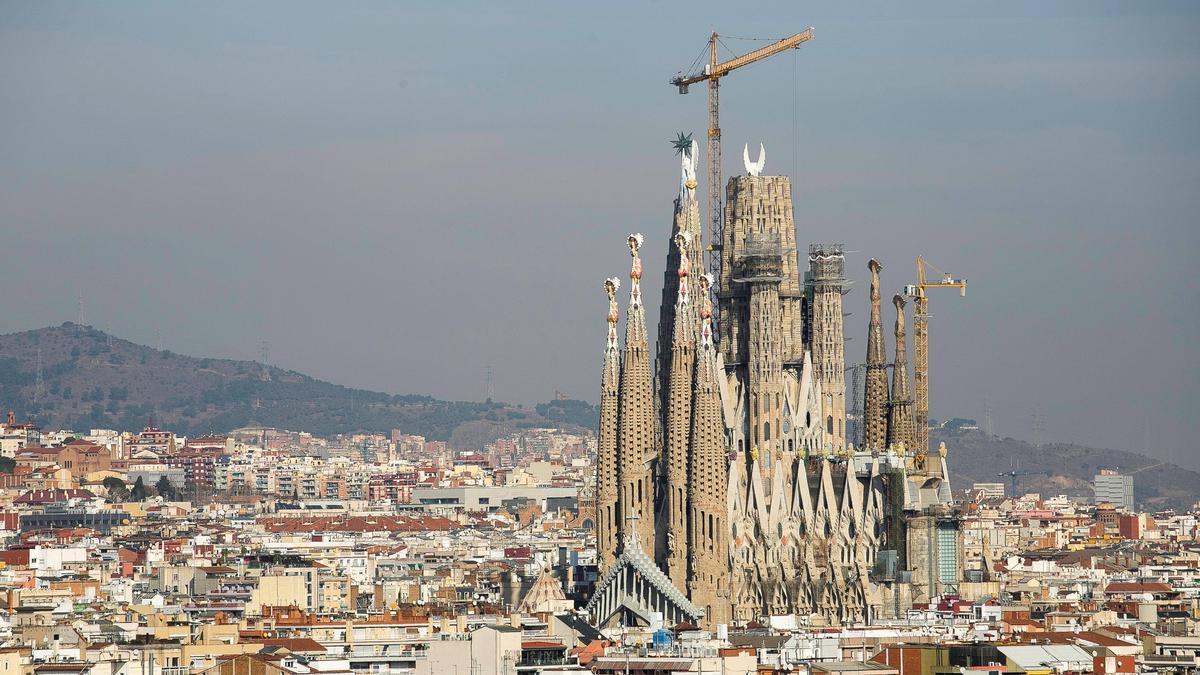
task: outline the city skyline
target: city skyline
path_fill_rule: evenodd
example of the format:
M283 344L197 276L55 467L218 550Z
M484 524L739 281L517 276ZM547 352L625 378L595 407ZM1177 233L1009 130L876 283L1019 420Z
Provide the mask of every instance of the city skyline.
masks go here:
M0 70L10 122L0 132L0 216L8 246L25 251L0 273L10 291L0 331L8 333L76 319L81 295L85 322L130 340L199 356L256 359L266 339L275 364L349 386L468 400L484 398L486 367L494 367L496 398L524 403L550 399L556 389L595 403L604 332L602 278L623 273L625 234L665 232L677 181L671 139L677 131L704 133L703 93L679 97L665 80L689 63L710 30L763 38L815 25L818 38L800 50L748 70L723 90L728 176L739 172L735 146L764 142L768 173L793 176L798 243L842 241L848 249L847 364L865 360L868 258L880 258L885 299L913 280L916 254L972 282L967 298L933 299L932 417L983 417L989 406L997 434L1031 439L1034 412L1044 416L1043 438L1138 450L1195 468L1197 378L1191 278L1175 278L1198 247L1191 224L1200 140L1189 121L1197 100L1196 11L1185 5L1157 5L1147 17L1117 5L1007 6L1002 10L933 5L911 14L775 6L765 34L761 17L681 16L667 7L632 7L619 18L594 9L549 10L533 22L484 5L473 10L363 6L332 13L313 5L254 5L83 7L39 3L5 8ZM647 268L660 270L667 254L661 238L648 237ZM644 291L657 298L659 279L649 276ZM755 43L729 41L739 53Z

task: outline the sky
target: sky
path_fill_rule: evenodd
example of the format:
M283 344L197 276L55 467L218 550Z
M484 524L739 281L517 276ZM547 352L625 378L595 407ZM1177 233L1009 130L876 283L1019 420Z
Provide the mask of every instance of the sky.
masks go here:
M885 298L913 280L917 254L970 283L966 298L937 290L931 301L931 415L991 418L994 432L1008 436L1043 439L1130 449L1200 469L1200 364L1195 260L1200 242L1200 6L1190 3L894 3L228 2L0 2L0 282L4 296L0 333L78 319L127 339L197 356L257 359L266 340L272 364L350 386L463 400L482 400L491 365L496 399L530 403L564 394L596 401L607 312L601 279L628 273L627 233L645 233L646 297L657 298L679 176L671 140L680 131L705 134L705 88L680 97L667 79L693 62L712 31L740 38L778 38L814 25L817 39L725 78L721 97L726 176L740 172L743 143L766 145L766 173L793 175L798 243L841 242L848 248L847 362L864 361L869 257L882 260ZM722 59L764 43L723 37Z

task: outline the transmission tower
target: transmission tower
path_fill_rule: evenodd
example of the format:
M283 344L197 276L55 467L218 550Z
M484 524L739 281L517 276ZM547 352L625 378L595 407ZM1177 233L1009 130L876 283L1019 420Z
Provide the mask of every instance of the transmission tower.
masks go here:
M992 407L991 409L990 399L985 399L984 404L984 430L986 437L990 439L994 436Z
M1039 408L1035 407L1032 414L1031 425L1031 437L1032 443L1035 448L1041 448L1043 443L1043 437L1045 429L1045 417Z
M487 365L485 371L485 391L486 395L485 402L490 403L494 400L494 371L492 365Z
M34 398L34 402L39 402L43 396L44 390L44 384L42 364L42 351L40 347L37 349L36 360L36 380Z
M260 378L263 381L271 381L269 361L269 355L270 345L267 340L262 340L260 343L260 361L262 365L262 370Z

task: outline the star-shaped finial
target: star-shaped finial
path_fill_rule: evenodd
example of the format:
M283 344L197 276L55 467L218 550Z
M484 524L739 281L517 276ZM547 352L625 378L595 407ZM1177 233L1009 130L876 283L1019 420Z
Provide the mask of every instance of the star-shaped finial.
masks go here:
M681 132L677 132L677 138L671 142L677 153L681 154L689 150L692 145L692 134L684 134Z

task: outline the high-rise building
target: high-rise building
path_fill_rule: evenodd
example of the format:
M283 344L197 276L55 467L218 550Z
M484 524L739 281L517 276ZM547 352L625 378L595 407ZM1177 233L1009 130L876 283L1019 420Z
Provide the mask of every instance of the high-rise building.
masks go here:
M1101 469L1100 473L1094 476L1093 485L1095 504L1108 503L1118 509L1129 511L1134 510L1135 504L1134 500L1133 477L1129 475L1123 475L1111 469Z

